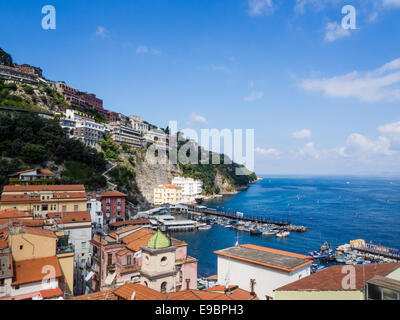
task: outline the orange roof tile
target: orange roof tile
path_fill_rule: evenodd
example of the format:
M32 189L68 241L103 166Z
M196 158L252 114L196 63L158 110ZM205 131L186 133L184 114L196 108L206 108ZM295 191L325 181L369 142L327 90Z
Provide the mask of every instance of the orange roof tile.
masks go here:
M131 251L126 249L124 249L122 250L117 252L116 254L119 256L125 255L126 254L131 253Z
M85 192L85 188L84 185L11 185L6 185L8 186L4 186L3 192L23 192L44 191L80 191Z
M43 219L1 219L0 217L0 225L7 224L5 223L11 222L13 226L14 225L22 225L30 227L43 227L44 225L45 220Z
M332 290L336 291L349 290L347 289L343 289L342 282L343 278L347 274L342 272L344 267L348 267L349 266L332 266L317 272L311 275L276 289L278 291L322 291L327 290L332 291ZM377 275L383 275L400 266L400 263L389 263L387 264L371 264L350 266L355 268L356 279L355 284L355 290L361 290L368 281Z
M55 288L57 289L52 289L44 290L40 291L40 295L41 295L43 299L53 298L61 296L63 296L63 293L61 289L59 288Z
M229 288L230 292L225 293L226 287L221 285L216 285L206 290L206 291L223 293L229 296L231 299L236 300L258 300L260 299L253 295L252 296L250 292L240 288L236 285L230 285Z
M46 237L53 238L57 239L57 237L55 233L53 231L36 228L33 228L24 226L25 233L31 234L34 235L42 236Z
M117 191L108 191L106 192L102 194L101 193L101 197L126 197L127 195L121 192Z
M15 208L7 208L9 209L0 210L0 219L18 218L25 217L32 217L32 214L29 213L25 211L21 211Z
M5 194L3 193L1 197L1 203L21 203L30 202L28 203L36 202L40 202L40 197L31 197L30 195L26 194Z
M131 298L134 291L135 293L135 299L133 300L162 300L163 295L159 292L153 289L147 287L143 285L137 283L133 284L132 283L130 284L126 284L123 286L119 288L114 291L114 294L125 300L131 300Z
M70 299L71 300L118 300L118 296L113 293L114 289L104 291L91 293L86 295L77 296Z
M184 291L174 292L165 294L165 300L232 300L230 297L222 293L218 293L198 290L186 290Z
M78 212L63 212L61 216L60 221L62 223L70 223L87 222L91 222L91 219L90 212L86 211L80 211Z
M42 169L39 171L43 174L50 175L55 175L53 172L48 169Z
M182 189L181 187L176 185L170 184L165 184L161 185L158 185L153 188L162 188L177 189Z
M140 228L140 226L136 226L132 225L133 226L128 226L119 230L116 231L109 234L107 235L109 236L115 239L116 239L117 235L119 235L129 231L135 230L139 228Z
M217 280L218 279L218 275L212 275L214 276L210 276L206 278L204 279L206 280Z
M49 257L37 259L27 260L15 262L15 279L12 284L13 286L22 284L42 281L45 275L42 272L44 266L50 266L54 267L55 275L56 278L61 277L62 275L61 269L59 265L58 258L55 256Z

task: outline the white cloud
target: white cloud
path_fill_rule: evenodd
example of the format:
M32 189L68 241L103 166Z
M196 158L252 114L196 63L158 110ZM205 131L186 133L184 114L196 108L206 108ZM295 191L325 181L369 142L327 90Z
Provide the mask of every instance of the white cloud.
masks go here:
M400 0L383 0L383 6L386 7L400 7Z
M389 139L383 136L379 136L377 141L373 141L358 133L352 133L347 139L345 147L341 148L340 151L341 155L345 157L355 157L369 158L370 156L383 155L387 156L392 155L396 152L390 149L391 144Z
M253 91L247 96L243 98L243 101L246 102L251 102L259 100L263 98L264 94L263 92L259 91Z
M107 29L105 27L99 26L98 26L96 31L95 34L96 37L106 38L107 37L109 33Z
M264 149L259 147L256 147L254 152L260 155L266 156L277 157L281 154L280 153L277 149L273 148Z
M387 124L378 127L378 129L381 133L386 135L390 138L391 142L391 145L392 149L400 150L400 121L399 121Z
M336 76L330 78L314 79L306 79L299 82L299 87L311 91L322 91L326 96L331 97L350 98L348 97L356 98L362 101L368 102L389 101L396 101L400 100L400 58L390 62L375 70L361 75L357 70L344 75Z
M314 146L313 142L309 142L299 151L299 155L304 158L308 158L310 157L315 159L319 159L321 155L321 152L317 150Z
M295 139L311 139L312 135L311 131L307 129L303 129L299 131L297 131L292 133L292 137Z
M248 13L252 16L260 16L271 13L275 10L275 6L272 0L248 0L248 4L249 8Z
M192 112L189 119L189 123L202 123L204 124L208 122L206 118L197 114L193 112L193 114Z
M344 29L341 25L336 22L331 22L327 24L325 28L326 31L325 36L325 41L328 42L332 42L337 40L341 38L350 36L350 32L348 29Z
M136 48L136 54L147 54L149 53L156 56L161 56L162 54L162 52L158 50L149 48L149 47L145 45L141 45Z

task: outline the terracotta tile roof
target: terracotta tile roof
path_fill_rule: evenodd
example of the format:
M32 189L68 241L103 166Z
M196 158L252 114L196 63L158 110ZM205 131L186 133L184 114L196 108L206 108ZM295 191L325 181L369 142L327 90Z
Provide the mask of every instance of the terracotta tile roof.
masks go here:
M13 176L18 175L25 173L27 173L33 171L37 172L36 171L38 170L39 172L39 173L47 175L56 175L53 172L47 169L30 169L28 170L26 170L14 173L9 176Z
M214 276L210 276L206 278L204 279L206 280L218 280L218 275L212 275Z
M155 232L155 231L151 229L147 228L142 228L122 238L122 242L126 244L128 244L140 239L146 237L147 241Z
M53 172L48 169L42 169L39 171L43 174L48 175L55 175Z
M44 290L40 291L40 294L43 299L55 298L56 297L63 296L63 293L61 289L59 288L55 288L57 289L52 289Z
M117 238L117 235L119 235L129 231L135 230L141 227L139 226L128 226L126 227L116 231L109 234L107 235L115 239Z
M57 239L57 237L55 233L53 231L36 228L33 228L24 226L25 233L31 234L34 235L42 236L46 237L53 238Z
M121 192L117 191L108 191L106 192L102 194L101 193L101 197L126 197L127 195Z
M0 218L0 225L6 224L6 223L10 222L14 225L22 225L30 227L43 227L45 223L45 220L43 219L1 219L1 216Z
M7 240L3 239L0 239L0 249L3 249L8 247L9 243L8 242L8 238Z
M55 256L49 257L37 259L27 260L15 262L15 279L12 284L13 286L22 284L42 281L44 274L42 273L43 267L48 266L53 266L55 271L55 277L57 278L62 276L61 269L59 265L58 258Z
M19 218L28 217L32 217L32 214L29 213L25 211L21 211L15 208L7 208L9 209L0 210L0 219Z
M1 197L1 203L21 203L30 202L28 203L35 202L40 202L40 197L32 197L27 194L5 194L3 193Z
M320 291L329 290L340 291L345 290L342 286L342 281L348 272L342 273L343 268L348 266L332 266L289 284L276 289L278 291ZM371 264L350 266L355 268L356 276L356 281L355 290L360 290L364 287L365 283L377 275L381 275L391 271L400 266L400 263L389 263L387 264Z
M137 271L137 272L141 270L141 267L132 267L130 268L125 269L118 271L121 273L119 274L124 274L133 272Z
M104 291L91 293L86 295L77 296L70 299L71 300L118 300L118 296L113 293L114 289Z
M84 185L16 185L10 186L12 185L6 185L8 186L4 186L3 192L23 192L44 191L78 191L85 192L85 188Z
M132 284L131 282L130 284L126 284L123 286L119 288L114 291L114 294L125 300L131 300L132 295L135 290L135 300L161 300L163 296L160 292L137 283Z
M53 193L53 197L49 199L52 200L56 200L61 199L65 200L66 199L70 199L85 198L86 201L87 197L87 194L84 192L65 192L63 193Z
M122 250L117 252L116 254L119 256L120 256L131 253L131 251L126 249L124 249Z
M108 224L112 227L118 227L126 225L136 225L147 224L149 223L149 219L138 219L134 220L131 220L116 222Z
M309 256L278 250L270 248L253 245L240 245L242 246L223 249L215 252L217 255L229 257L235 259L269 267L290 272L311 264L312 262Z
M165 294L165 300L233 300L230 297L222 293L211 292L198 290L187 290L183 291L170 293Z
M219 285L210 288L205 291L221 293L228 295L231 299L236 300L258 300L260 299L255 296L250 294L250 292L240 288L236 285L230 285L229 288L230 292L229 293L225 293L225 286Z
M70 223L87 222L91 222L91 219L90 212L86 211L80 211L78 212L63 212L61 216L60 221L62 223Z

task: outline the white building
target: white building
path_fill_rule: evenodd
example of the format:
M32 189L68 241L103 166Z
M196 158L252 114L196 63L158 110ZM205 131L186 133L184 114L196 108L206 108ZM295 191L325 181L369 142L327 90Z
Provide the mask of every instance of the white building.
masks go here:
M153 144L158 148L162 149L166 149L168 145L168 140L169 140L168 136L165 132L158 128L159 129L152 129L144 133L144 142Z
M172 179L172 184L178 186L182 188L182 202L187 203L189 203L195 201L195 199L200 197L203 189L203 184L200 180L195 180L191 178L176 177Z
M60 229L65 232L69 235L69 243L74 244L75 254L75 258L74 258L76 266L83 266L90 261L90 248L89 241L92 240L92 230L91 217L89 211L84 211L82 212L64 212L60 219L57 223Z
M106 126L109 131L111 135L112 140L120 144L124 143L133 148L140 149L143 147L143 142L144 140L140 132L128 126L117 124L119 123L113 123Z
M101 203L100 198L97 198L95 194L91 195L88 195L87 208L87 209L90 213L92 223L95 224L96 228L102 228L104 225L102 207Z
M253 245L242 245L233 247L214 252L218 255L218 285L238 285L241 289L256 293L257 297L262 300L274 299L274 290L288 284L310 275L310 266L312 262L307 256L279 250Z
M129 120L133 129L138 131L142 133L143 134L149 131L149 124L145 123L142 121L142 117L138 116L131 115L130 117L129 115Z

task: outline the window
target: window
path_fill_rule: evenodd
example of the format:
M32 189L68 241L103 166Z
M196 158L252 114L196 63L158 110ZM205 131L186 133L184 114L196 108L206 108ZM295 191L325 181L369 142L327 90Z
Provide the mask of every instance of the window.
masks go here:
M163 257L162 257L161 261L161 265L164 266L167 264L167 257L165 256Z
M66 212L67 211L67 207L68 206L64 205L62 207L62 212Z
M160 289L161 293L166 293L167 282L163 282L161 285L161 291Z
M23 245L20 245L19 249L22 250L23 250Z
M133 258L129 255L128 257L127 255L127 265L131 265L131 258Z
M4 286L4 279L0 279L0 286Z
M78 205L74 205L74 210L75 212L78 211Z
M43 204L42 207L42 211L48 211L48 205L47 204Z

